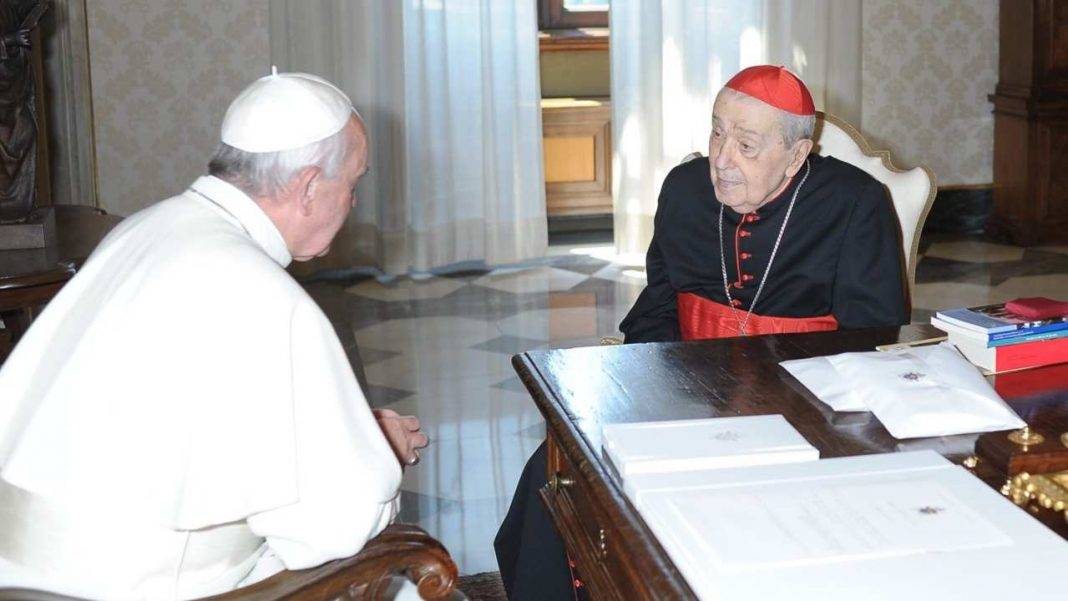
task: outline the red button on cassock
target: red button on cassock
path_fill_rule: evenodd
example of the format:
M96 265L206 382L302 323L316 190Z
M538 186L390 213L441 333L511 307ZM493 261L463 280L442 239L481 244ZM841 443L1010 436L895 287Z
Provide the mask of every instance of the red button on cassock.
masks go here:
M738 299L732 299L731 301L731 305L735 307L739 307L742 305L742 301Z
M742 252L739 256L741 260L746 260L752 257L752 253Z
M742 276L742 280L745 281L750 281L755 278L754 277L753 275L747 274L743 274Z
M736 289L741 289L743 286L742 282L738 281L732 282L732 286Z
M746 222L750 222L751 223L759 220L761 216L754 214L750 214L745 217Z
M747 237L751 236L751 232L750 232L746 230L739 230L738 233L739 236L745 238L743 237Z

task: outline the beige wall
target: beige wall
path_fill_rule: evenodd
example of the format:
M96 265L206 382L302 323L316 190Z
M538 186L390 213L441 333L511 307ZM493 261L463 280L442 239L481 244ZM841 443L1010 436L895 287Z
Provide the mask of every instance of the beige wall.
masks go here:
M111 212L125 215L184 190L194 178L206 172L206 163L218 139L218 128L229 101L251 80L267 73L269 66L268 31L268 3L261 0L92 0L87 3L88 31L95 134L97 182L101 207Z
M98 189L102 208L125 215L184 189L192 179L204 172L206 161L217 139L218 126L228 101L247 83L269 69L268 3L260 0L94 0L87 3ZM992 118L986 97L996 85L997 45L997 0L863 0L862 129L878 147L890 148L900 166L926 164L936 172L940 185L989 183L992 179ZM607 53L543 53L542 91L544 96L608 95Z
M988 184L992 181L993 120L987 95L993 93L997 80L998 0L865 0L863 6L862 130L878 148L890 148L898 166L927 165L936 173L939 185Z

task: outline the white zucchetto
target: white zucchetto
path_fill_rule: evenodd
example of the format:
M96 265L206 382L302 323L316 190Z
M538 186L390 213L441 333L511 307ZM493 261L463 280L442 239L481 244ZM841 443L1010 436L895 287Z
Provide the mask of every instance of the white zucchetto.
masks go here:
M274 152L299 148L324 139L340 131L355 113L348 96L331 83L319 77L304 73L280 73L272 66L272 74L255 81L242 91L230 105L224 117L221 129L221 141L229 146L251 153Z

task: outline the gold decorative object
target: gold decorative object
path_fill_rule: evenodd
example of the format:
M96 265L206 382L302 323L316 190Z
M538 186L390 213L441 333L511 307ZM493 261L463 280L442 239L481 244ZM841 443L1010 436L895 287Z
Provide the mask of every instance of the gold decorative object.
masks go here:
M600 340L600 345L604 346L609 345L619 345L623 344L623 340L617 337L602 337Z
M1023 428L1012 432L1008 435L1008 439L1014 443L1026 447L1032 445L1040 444L1046 439L1043 435L1037 432L1033 432L1028 425Z
M962 465L969 470L973 470L978 465L979 459L978 457L973 455L968 457L963 460Z
M1056 473L1033 475L1023 472L1011 478L1001 487L1000 492L1018 505L1027 506L1033 503L1039 507L1057 512L1066 512L1065 517L1067 521L1068 519L1068 471Z
M575 483L572 479L564 477L558 472L553 475L548 484L550 488L553 492L558 492L562 489L571 486Z
M1063 446L1068 447L1068 432L1067 432L1060 434L1060 440Z

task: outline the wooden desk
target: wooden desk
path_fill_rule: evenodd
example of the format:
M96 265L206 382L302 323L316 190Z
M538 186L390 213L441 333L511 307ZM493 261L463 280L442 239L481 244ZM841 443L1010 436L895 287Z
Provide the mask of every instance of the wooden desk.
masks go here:
M87 257L102 239L122 218L90 207L78 206L55 206L57 244L48 248L0 251L0 316L11 336L10 343L14 345L38 312L76 272ZM6 354L0 348L0 362Z
M976 436L901 441L894 439L870 413L833 413L776 363L784 360L854 351L870 351L878 344L926 339L940 333L927 325L915 325L896 328L728 339L697 342L610 346L524 353L513 358L513 364L546 419L549 444L549 485L540 493L572 557L576 559L593 599L695 599L692 591L624 495L619 481L601 455L601 427L609 423L781 413L825 458L931 448L958 462L971 454ZM1063 366L1016 373L1003 397L1033 426L1068 413L1068 372ZM1044 521L1064 536L1068 534L1063 518ZM977 471L990 485L1000 486L1005 479L982 473L982 463ZM1020 384L1021 378L1041 384L1047 391L1035 392Z

